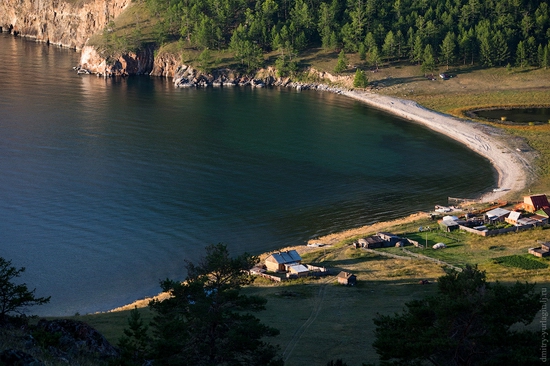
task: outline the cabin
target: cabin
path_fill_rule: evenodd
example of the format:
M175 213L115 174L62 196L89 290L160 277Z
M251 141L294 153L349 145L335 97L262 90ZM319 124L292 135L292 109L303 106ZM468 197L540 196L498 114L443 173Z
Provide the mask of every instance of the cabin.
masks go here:
M533 213L540 209L544 208L545 207L550 207L550 204L546 195L542 194L541 195L537 195L525 196L524 198L524 202L523 206L524 210Z
M265 264L268 271L277 272L287 272L287 265L297 264L301 264L302 260L301 256L297 252L296 250L289 250L289 251L274 253L269 256L265 259Z
M381 248L387 246L386 241L381 238L381 237L377 235L376 235L371 236L366 238L360 239L358 241L361 246L361 247L369 249Z
M521 218L521 212L517 211L512 211L509 215L509 216L505 218L505 221L510 224L515 225L517 225L518 220Z
M301 264L290 264L285 266L287 274L287 277L307 277L309 274L309 269L305 266Z
M538 257L545 257L550 256L550 242L546 242L541 244L541 247L535 248L530 248L528 251L529 253Z
M379 237L387 243L389 243L385 246L391 246L393 247L398 242L402 240L402 238L394 234L386 232L381 232L377 233L378 238Z
M349 286L355 286L357 281L357 279L355 275L351 273L343 271L342 271L338 274L337 278L339 284L341 284Z
M444 216L442 220L440 221L439 222L440 228L444 231L449 232L460 229L460 225L465 225L466 221L460 219L456 216Z
M441 230L445 231L446 232L450 232L456 230L457 230L461 227L460 226L456 221L445 220L441 220L439 223Z
M505 219L510 213L510 211L502 208L497 208L486 212L485 215L486 220L490 222L503 222Z

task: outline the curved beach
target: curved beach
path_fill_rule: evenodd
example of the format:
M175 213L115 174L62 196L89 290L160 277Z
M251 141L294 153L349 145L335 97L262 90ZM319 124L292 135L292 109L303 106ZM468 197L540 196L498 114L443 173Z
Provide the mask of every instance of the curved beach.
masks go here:
M526 188L534 172L531 162L532 158L522 151L514 148L505 140L506 136L503 131L483 124L479 124L440 113L422 107L413 101L396 98L369 92L350 90L352 91L342 91L341 94L365 103L377 109L385 111L395 116L421 124L437 132L445 135L465 145L474 151L490 160L498 173L498 190L486 193L481 197L482 201L492 201L510 193L519 192Z
M499 176L498 184L499 190L485 193L481 198L482 201L488 202L496 200L510 193L517 193L526 188L534 173L531 163L532 157L525 152L517 151L506 139L507 135L502 131L492 127L457 118L430 110L420 106L416 102L364 91L348 90L339 90L338 93L365 103L370 106L406 120L421 124L435 131L443 134L465 145L474 151L490 160L497 171ZM377 230L393 223L405 223L415 221L422 217L421 212L388 222L382 222L357 228L353 228L337 233L329 234L321 238L312 239L308 242L335 243L347 237ZM131 310L135 307L145 307L152 298L146 298L112 310L117 311ZM161 293L153 298L161 300L167 297L167 293ZM293 247L293 249L307 250L306 246Z

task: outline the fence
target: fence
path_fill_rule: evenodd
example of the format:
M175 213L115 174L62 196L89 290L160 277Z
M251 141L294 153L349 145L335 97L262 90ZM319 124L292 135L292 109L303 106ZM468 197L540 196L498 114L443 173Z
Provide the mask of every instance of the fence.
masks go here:
M257 273L257 275L268 279L276 282L280 282L284 280L283 278L263 273Z
M493 236L511 232L517 232L525 230L530 229L535 225L525 225L518 227L519 226L514 226L506 228L491 230L480 231L475 229L460 225L460 229L468 232L474 234L486 237L489 236Z

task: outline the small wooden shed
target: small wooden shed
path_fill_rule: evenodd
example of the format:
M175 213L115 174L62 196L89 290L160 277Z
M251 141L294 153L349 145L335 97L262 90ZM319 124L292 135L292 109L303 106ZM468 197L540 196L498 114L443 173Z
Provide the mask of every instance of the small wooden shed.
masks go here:
M357 279L355 275L351 273L343 271L342 271L338 274L337 279L338 277L338 283L349 286L355 286L357 281Z

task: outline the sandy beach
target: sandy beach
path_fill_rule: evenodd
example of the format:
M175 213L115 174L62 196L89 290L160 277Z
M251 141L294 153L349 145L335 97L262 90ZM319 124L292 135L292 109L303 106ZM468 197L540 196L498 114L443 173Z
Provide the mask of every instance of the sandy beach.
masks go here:
M525 151L519 151L507 142L507 136L504 132L492 127L457 118L430 110L420 106L416 102L382 95L370 92L356 91L342 91L341 94L365 103L377 109L385 111L395 116L421 124L435 131L445 135L463 144L489 160L498 172L498 191L487 192L481 197L482 201L488 202L493 201L511 193L519 192L526 188L534 173L532 165L532 154Z

